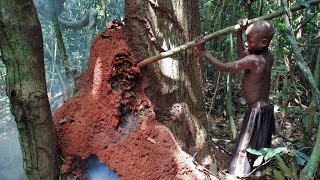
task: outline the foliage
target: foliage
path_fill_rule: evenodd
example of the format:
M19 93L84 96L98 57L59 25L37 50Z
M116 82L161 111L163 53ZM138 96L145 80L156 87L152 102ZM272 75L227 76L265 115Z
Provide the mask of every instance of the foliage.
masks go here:
M301 167L305 165L309 158L306 154L301 151L288 146L280 146L282 147L277 147L273 149L271 148L263 148L258 151L259 150L251 149L247 149L248 152L252 154L257 156L257 158L254 163L253 167L259 167L263 165L263 162L268 162L272 160L275 161L274 166L272 167L267 168L264 173L273 173L274 178L278 180L283 179L286 177L290 179L299 179L298 173L298 169L302 170L301 169Z
M107 14L106 12L107 17L107 21L111 21L113 19L117 19L123 21L124 19L124 0L107 0L106 7L107 5Z
M49 97L52 111L54 112L57 107L61 106L64 100L64 95L68 90L68 79L64 75L63 65L60 59L59 52L56 46L56 39L53 32L53 28L50 23L50 21L43 16L39 15L41 22L44 42L46 75ZM84 70L84 64L82 63L86 57L86 28L81 29L62 29L63 37L69 61L75 74ZM89 8L96 8L100 12L98 16L97 29L98 33L104 30L105 26L105 21L101 15L101 10L103 9L101 6L101 1L96 0L94 1L66 0L64 4L64 9L59 17L65 20L79 20L86 12ZM111 18L123 19L123 12L124 0L107 0L106 6L107 21L111 21Z

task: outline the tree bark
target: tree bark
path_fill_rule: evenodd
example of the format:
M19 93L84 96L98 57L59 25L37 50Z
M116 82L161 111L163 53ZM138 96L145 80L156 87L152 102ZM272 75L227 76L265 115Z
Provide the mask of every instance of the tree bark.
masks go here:
M158 121L162 122L171 129L177 141L183 150L196 157L199 162L205 165L211 163L211 160L208 149L208 131L205 110L204 96L202 90L202 68L198 57L191 51L187 51L171 58L167 58L150 66L142 71L142 76L151 80L146 93L150 98L155 106L155 110ZM180 44L191 40L195 37L200 34L200 26L195 24L200 24L200 20L198 8L198 1L181 0L147 1L138 0L134 1L127 0L125 6L125 21L130 30L127 35L134 54L139 60L176 47Z
M0 0L0 48L2 53L2 57L7 69L7 76L6 80L7 90L7 94L10 100L11 107L11 111L15 118L20 136L19 137L24 159L24 169L28 179L37 180L41 180L45 179L52 180L57 179L58 173L56 144L56 136L49 105L45 81L43 46L41 29L35 8L31 0L21 1L13 0L9 1L5 0Z

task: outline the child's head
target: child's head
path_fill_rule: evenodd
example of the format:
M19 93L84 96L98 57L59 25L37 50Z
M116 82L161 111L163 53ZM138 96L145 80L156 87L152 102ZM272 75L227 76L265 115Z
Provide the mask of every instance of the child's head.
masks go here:
M249 52L252 51L252 52L256 51L260 51L268 48L270 42L275 32L274 31L273 25L269 22L264 20L260 20L252 24L247 28L246 33L247 37L247 41L245 45Z

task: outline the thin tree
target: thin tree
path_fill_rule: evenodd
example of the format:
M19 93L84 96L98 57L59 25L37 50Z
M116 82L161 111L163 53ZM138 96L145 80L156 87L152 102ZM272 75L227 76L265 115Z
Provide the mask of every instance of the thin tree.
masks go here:
M35 8L33 4L32 0L20 1L14 0L10 1L4 0L0 0L0 46L2 58L7 69L6 85L7 87L7 94L10 100L11 110L17 124L20 142L23 154L25 172L28 179L37 180L52 180L57 179L58 172L56 144L56 136L49 105L45 80L44 60L43 49L42 34L40 25Z

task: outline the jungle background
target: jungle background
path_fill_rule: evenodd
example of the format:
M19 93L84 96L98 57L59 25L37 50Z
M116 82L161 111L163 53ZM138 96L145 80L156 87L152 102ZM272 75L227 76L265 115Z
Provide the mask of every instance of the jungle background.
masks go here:
M289 1L290 6L301 4L307 8L288 15L291 28L282 16L272 19L276 29L276 33L270 46L275 58L272 74L271 100L274 105L277 122L277 133L273 139L273 149L266 149L252 152L262 157L261 162L256 162L257 166L262 164L262 158L271 164L267 170L270 178L275 179L301 179L300 173L309 161L312 151L320 146L316 144L320 114L313 88L305 76L297 62L304 61L314 77L315 82L319 89L320 71L320 5L310 7L310 1ZM235 136L239 132L246 107L240 93L241 74L234 74L220 73L205 63L204 81L205 85L203 90L205 93L206 107L205 111L209 120L210 138L210 143L222 150L224 154L230 153L233 145ZM239 18L253 18L280 10L283 6L279 0L242 0L213 1L201 0L200 5L201 24L192 24L192 26L201 26L201 33L205 35L235 24ZM10 104L6 94L6 67L0 60L0 162L0 179L19 179L23 173L22 164L22 155L18 139L18 134L14 120L10 112ZM44 14L39 13L43 36L45 58L44 58L48 96L52 113L58 109L70 95L70 77L66 71L63 56L59 55L57 38L54 32L54 24ZM81 19L91 7L98 12L94 34L96 34L103 31L109 22L113 19L123 20L124 12L124 0L93 1L66 0L60 18L70 20ZM76 82L77 74L85 69L88 56L88 42L93 41L88 38L88 28L71 28L63 27L62 32L63 42L65 46L69 64L72 68L72 76ZM221 59L225 62L237 59L235 44L235 34L231 33L230 35L220 37L206 43L207 50L213 55ZM320 178L319 170L315 170L312 175L315 179ZM317 169L318 161L311 166ZM288 29L292 28L293 40ZM296 52L301 52L301 56L297 56ZM312 156L320 157L319 153Z

